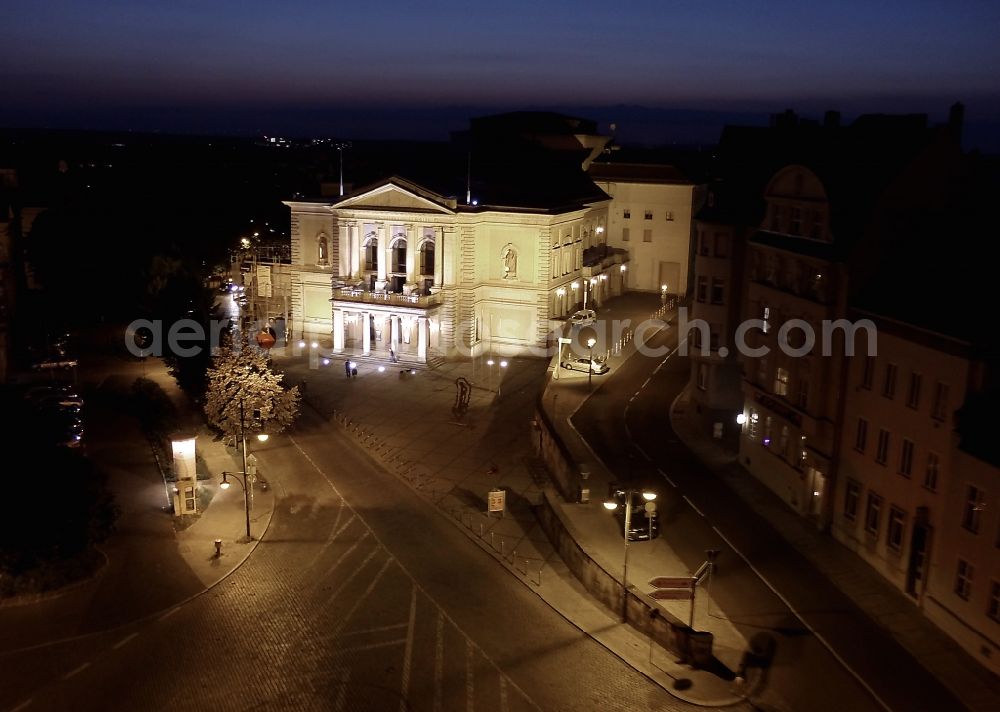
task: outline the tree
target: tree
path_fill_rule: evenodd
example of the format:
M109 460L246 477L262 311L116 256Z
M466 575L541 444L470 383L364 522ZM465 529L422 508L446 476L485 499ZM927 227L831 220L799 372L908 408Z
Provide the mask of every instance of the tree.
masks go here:
M208 380L204 409L209 423L228 437L237 438L241 432L241 414L243 427L258 429L271 434L280 432L292 424L299 412L300 394L297 386L286 390L282 385L282 375L273 369L266 354L254 345L249 345L245 337L231 345L222 347L214 355L207 374Z

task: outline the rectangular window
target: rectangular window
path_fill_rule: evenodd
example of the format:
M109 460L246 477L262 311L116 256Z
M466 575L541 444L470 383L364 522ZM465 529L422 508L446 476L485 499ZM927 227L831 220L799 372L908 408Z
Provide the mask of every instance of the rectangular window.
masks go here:
M708 370L708 366L706 363L700 362L697 369L697 387L702 390L707 390Z
M647 220L652 220L653 218L653 211L648 209L644 211L644 219Z
M772 443L772 434L773 420L772 416L766 416L764 420L762 444L766 447L770 447Z
M800 207L791 207L790 212L790 217L789 232L793 235L801 235L802 219L802 211Z
M709 237L707 233L703 231L699 232L698 251L699 255L704 256L709 256L710 252L709 247Z
M861 387L870 391L872 387L875 367L875 357L871 356L867 356L864 361L861 382Z
M631 215L630 209L629 208L625 208L624 210L623 208L623 218L626 219L630 219Z
M712 294L711 296L712 304L720 305L724 304L725 279L712 278Z
M622 240L625 242L630 241L630 229L628 228L623 228L622 233Z
M875 457L876 462L882 465L887 463L890 441L890 432L884 429L880 429L879 432Z
M892 363L886 365L885 375L882 392L883 396L890 399L894 398L896 386L897 366Z
M966 489L966 494L962 520L962 527L973 533L979 533L981 518L981 512L985 505L985 492L974 485L969 484Z
M945 420L947 412L948 390L948 385L939 381L936 385L932 413L933 418L939 420Z
M720 326L714 323L709 325L710 329L710 349L713 351L718 351L720 344Z
M779 366L776 370L774 385L774 394L785 396L788 394L789 378L789 371Z
M869 492L865 518L865 530L869 533L877 536L879 531L880 523L880 516L882 505L882 498L874 493Z
M698 276L697 283L696 300L701 303L706 302L708 295L708 277L704 276Z
M648 243L652 242L652 229L643 229L643 242Z
M904 438L901 443L900 459L899 466L899 474L909 478L912 474L912 470L915 444L911 440Z
M868 425L868 421L864 418L859 417L857 424L855 444L855 449L859 452L864 453L867 445Z
M971 592L971 588L974 572L974 568L970 563L965 560L960 558L957 565L956 576L954 591L959 597L965 600L969 599Z
M724 233L715 233L715 246L714 244L715 251L714 253L716 258L727 258L729 254L729 235Z
M988 617L1000 623L1000 582L993 580L990 587L990 596L988 601L987 612Z
M907 394L906 404L909 408L916 409L919 407L919 402L922 382L922 378L921 374L912 371L910 378Z
M845 518L853 521L856 519L861 491L861 485L857 481L848 479L845 492L844 513Z
M756 410L751 409L749 414L748 423L748 436L751 441L756 441L759 436L759 415Z
M770 318L770 308L767 306L763 306L762 311L762 319L763 323L762 327L762 331L764 334L768 333L770 326L769 320Z
M767 381L769 371L768 368L768 362L765 355L758 360L757 384L763 386Z
M665 216L666 221L674 221L674 215L673 211L666 211Z
M887 543L889 548L899 552L902 547L906 516L904 511L894 506L890 508L888 522Z
M809 390L810 384L808 378L804 376L800 376L798 383L797 396L796 401L799 408L803 410L808 410L809 394Z
M929 452L928 455L923 487L931 491L936 491L939 472L939 456L933 452Z

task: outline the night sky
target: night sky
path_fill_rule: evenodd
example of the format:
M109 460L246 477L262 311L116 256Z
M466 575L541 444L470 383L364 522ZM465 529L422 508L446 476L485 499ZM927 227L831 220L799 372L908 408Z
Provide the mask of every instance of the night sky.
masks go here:
M5 100L0 111L0 125L102 127L173 130L292 131L320 120L335 130L349 126L348 116L399 108L423 110L445 107L547 108L637 105L655 108L770 112L792 107L805 114L835 107L843 112L916 111L943 118L953 100L965 102L971 123L1000 119L1000 3L974 0L931 2L920 0L840 1L821 4L798 1L582 2L506 0L495 4L444 1L347 3L323 0L285 2L162 0L24 0L6 5L0 63Z

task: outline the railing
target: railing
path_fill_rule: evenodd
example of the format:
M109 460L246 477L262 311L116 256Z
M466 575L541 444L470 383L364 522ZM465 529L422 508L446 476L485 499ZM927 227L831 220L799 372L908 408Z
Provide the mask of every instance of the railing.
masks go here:
M422 295L413 294L409 295L387 292L374 292L351 288L342 288L333 290L333 301L349 301L376 304L387 304L416 307L427 307L440 303L440 294Z

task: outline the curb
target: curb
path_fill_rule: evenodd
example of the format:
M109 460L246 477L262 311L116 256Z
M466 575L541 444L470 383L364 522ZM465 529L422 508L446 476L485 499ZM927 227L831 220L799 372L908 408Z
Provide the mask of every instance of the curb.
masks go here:
M20 594L8 597L0 598L0 609L20 607L43 602L59 598L100 578L106 570L110 562L108 556L100 547L94 548L102 559L102 563L86 576L45 592L29 593Z

